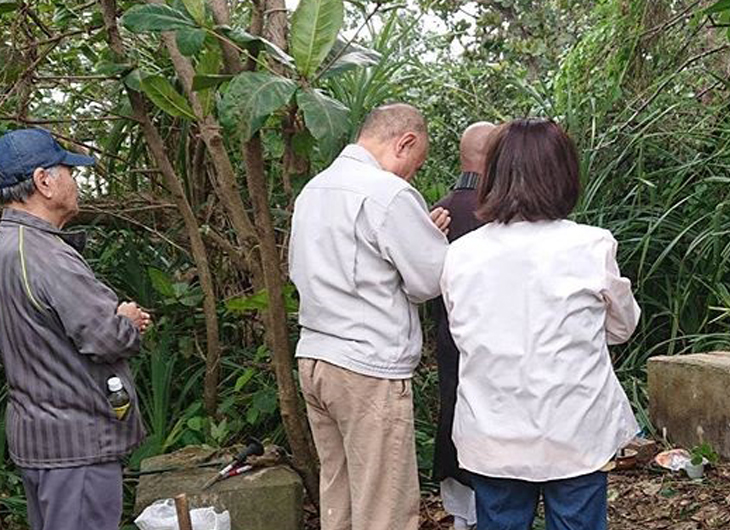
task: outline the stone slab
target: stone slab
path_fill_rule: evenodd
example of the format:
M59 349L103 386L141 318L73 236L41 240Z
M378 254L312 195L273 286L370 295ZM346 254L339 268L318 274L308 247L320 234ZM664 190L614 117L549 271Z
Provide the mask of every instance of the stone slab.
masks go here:
M648 378L650 414L653 423L660 433L665 429L668 438L672 442L689 449L703 442L709 442L722 457L730 458L730 352L713 352L715 353L654 357L648 360Z
M220 481L206 490L202 490L203 485L216 473L219 467L184 467L196 465L210 456L212 451L200 448L187 448L179 452L146 459L142 462L141 471L146 472L177 467L184 468L165 472L142 475L137 489L135 513L139 514L147 506L160 499L171 498L183 493L187 494L191 510L198 507L213 506L220 510L229 510L231 517L232 530L301 530L303 523L303 488L300 476L287 466L281 465L254 470L248 473Z

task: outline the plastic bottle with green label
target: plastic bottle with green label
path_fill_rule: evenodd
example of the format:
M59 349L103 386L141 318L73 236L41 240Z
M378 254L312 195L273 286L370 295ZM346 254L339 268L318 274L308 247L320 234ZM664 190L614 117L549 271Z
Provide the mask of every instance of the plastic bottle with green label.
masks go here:
M109 390L108 399L118 419L123 420L127 414L131 404L129 395L125 389L121 380L119 377L110 377L107 382L108 392Z

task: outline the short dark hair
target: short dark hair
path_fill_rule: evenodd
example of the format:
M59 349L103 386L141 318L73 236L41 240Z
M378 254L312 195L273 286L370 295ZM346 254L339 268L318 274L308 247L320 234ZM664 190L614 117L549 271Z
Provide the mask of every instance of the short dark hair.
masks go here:
M496 222L507 223L515 219L530 221L565 219L577 204L580 193L580 172L577 151L573 142L557 124L550 120L519 119L500 126L487 140L485 169L478 190L478 203L477 217L486 222Z
M409 132L427 135L427 125L424 116L418 109L411 105L403 103L392 103L379 106L371 111L366 117L358 133L358 139L366 137L373 137L386 141Z

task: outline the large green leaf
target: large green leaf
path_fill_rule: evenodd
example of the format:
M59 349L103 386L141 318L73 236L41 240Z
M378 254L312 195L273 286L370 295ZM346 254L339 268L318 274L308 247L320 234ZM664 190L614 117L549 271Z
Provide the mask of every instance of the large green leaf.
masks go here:
M175 293L172 280L166 273L156 268L151 267L147 269L153 288L159 293L165 297L170 298L175 298Z
M219 110L222 124L226 127L237 131L241 134L244 141L250 139L272 113L288 103L296 90L297 86L294 82L284 77L258 72L245 72L235 77L231 82L221 102Z
M279 47L262 37L255 36L241 29L235 29L225 26L219 26L216 29L219 34L232 41L237 45L252 53L265 52L276 61L290 68L294 68L294 59Z
M235 312L262 311L268 309L269 303L268 291L264 289L251 295L231 298L225 302L225 306L228 311ZM295 297L295 289L292 283L287 283L282 290L286 309L289 314L298 311L298 303Z
M213 87L218 85L209 86L200 88L196 86L195 80L200 77L214 76L219 72L222 65L222 61L221 50L219 46L212 46L206 48L204 52L200 55L198 64L196 68L196 74L193 80L193 90L198 91L198 95L206 115L212 114L215 104L216 92Z
M203 48L206 36L206 31L198 28L186 28L179 30L175 33L177 46L182 54L186 56L193 56L198 54Z
M193 79L192 89L195 91L201 91L218 86L225 82L229 81L234 77L230 74L202 74L200 75L195 75Z
M318 68L333 46L343 23L344 11L343 0L301 0L292 17L291 32L291 51L295 61L297 69L304 78L309 78Z
M187 11L194 20L201 26L205 25L205 0L182 0L185 7Z
M102 60L96 64L94 69L96 74L101 75L112 76L126 73L131 71L133 67L131 64L120 64Z
M350 127L350 116L349 109L340 102L329 97L318 90L300 90L297 94L297 103L303 114L306 126L319 143L320 149L325 158L331 158L340 146L344 137L348 134Z
M196 27L195 22L188 17L187 14L163 4L148 4L133 7L123 16L122 21L123 26L129 30L136 33L163 31L171 31Z
M269 304L268 293L266 290L262 290L252 295L248 296L235 297L227 300L226 299L225 306L228 311L235 312L262 311L268 309Z
M122 81L128 87L138 92L142 92L141 80L143 76L141 71L138 69L134 69L125 76Z
M56 5L53 16L53 26L59 29L67 29L70 23L79 16L64 5Z
M153 75L141 79L140 84L142 90L154 104L167 113L173 116L195 119L193 112L184 96L178 93L170 83L163 77L157 75Z
M714 13L730 10L730 0L720 0L714 4L706 9L705 12L709 14Z
M354 43L347 43L338 37L331 51L324 62L323 68L327 68L321 74L322 78L330 77L360 67L364 67L376 65L380 62L382 55L375 50L364 47Z
M17 9L18 5L17 0L0 0L0 14L12 11Z

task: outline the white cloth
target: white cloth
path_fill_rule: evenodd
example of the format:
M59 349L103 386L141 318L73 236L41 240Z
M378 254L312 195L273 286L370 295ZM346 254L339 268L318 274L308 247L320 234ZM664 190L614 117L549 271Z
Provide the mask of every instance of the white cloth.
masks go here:
M639 320L640 310L633 297L629 280L621 277L616 261L616 241L606 230L565 221L491 223L460 238L449 248L441 283L452 334L461 356L453 435L461 467L484 476L542 481L575 477L598 470L637 433L638 426L626 396L613 371L607 345L627 341Z
M454 517L454 529L459 530L466 529L476 524L476 508L474 491L453 478L449 477L440 482L440 493L444 510Z
M322 360L364 375L392 379L410 378L421 357L422 336L416 305L438 295L441 272L448 242L431 220L425 202L418 192L404 180L382 169L367 150L357 144L346 147L332 165L309 182L297 198L293 216L289 255L290 275L300 294L299 324L303 327L295 356Z

